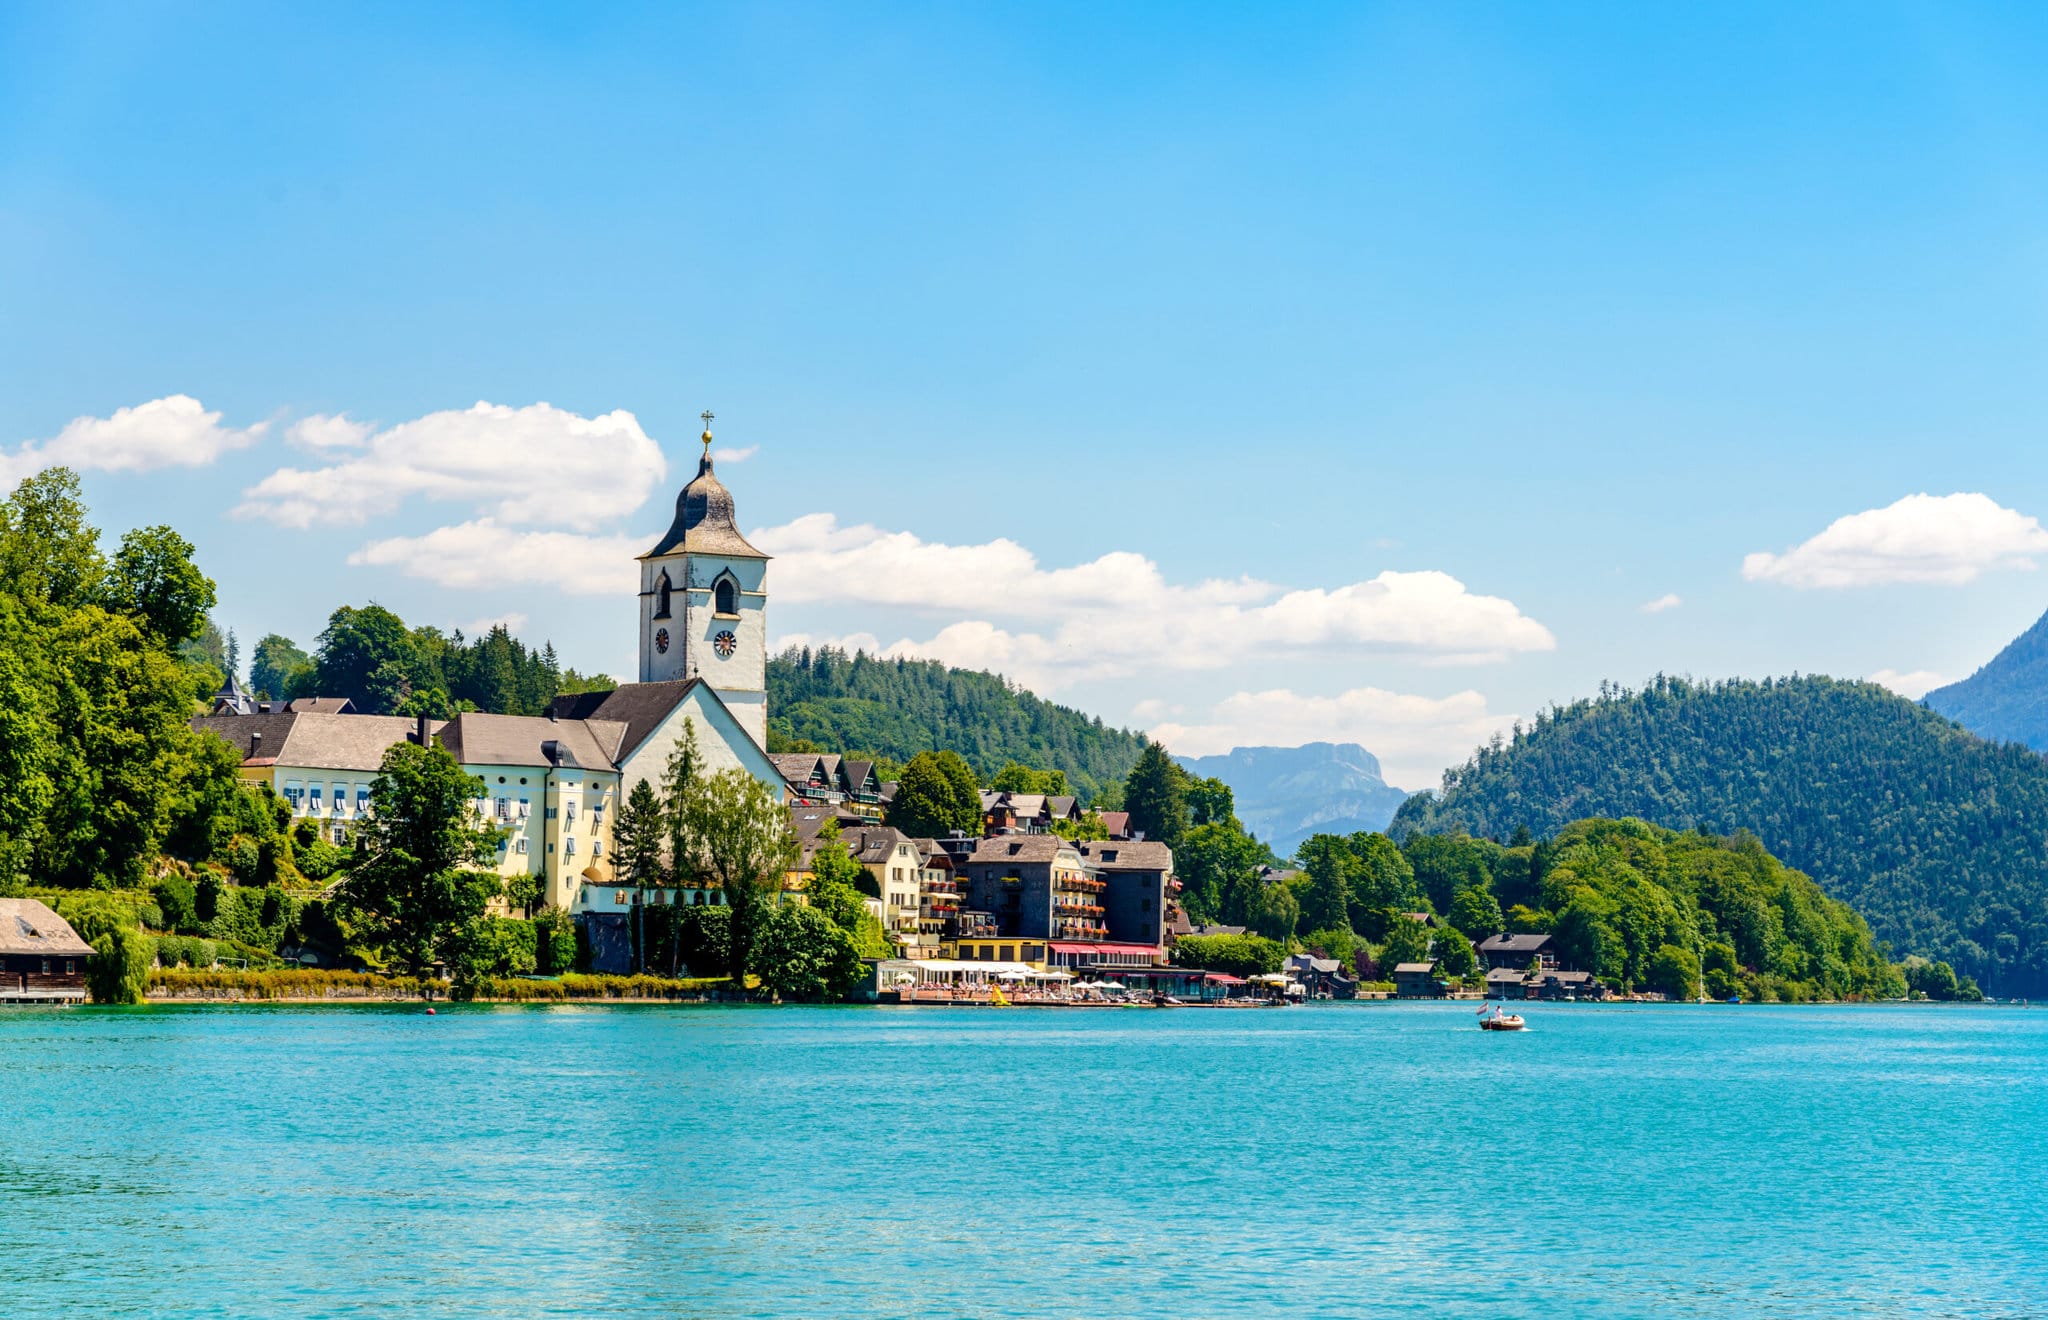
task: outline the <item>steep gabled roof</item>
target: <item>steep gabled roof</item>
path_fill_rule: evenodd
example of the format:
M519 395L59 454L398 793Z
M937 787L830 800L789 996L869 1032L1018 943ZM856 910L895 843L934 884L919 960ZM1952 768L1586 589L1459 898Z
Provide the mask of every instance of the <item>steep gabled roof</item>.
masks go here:
M618 723L626 726L613 758L622 763L649 737L703 679L626 684L612 690L557 696L549 710L560 720L598 720Z

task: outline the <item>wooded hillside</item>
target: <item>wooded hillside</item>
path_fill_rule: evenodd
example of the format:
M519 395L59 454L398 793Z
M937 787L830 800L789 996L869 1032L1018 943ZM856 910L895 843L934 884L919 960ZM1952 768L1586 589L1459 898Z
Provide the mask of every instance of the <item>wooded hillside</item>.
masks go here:
M1465 765L1447 773L1441 793L1420 795L1405 804L1392 827L1397 835L1455 829L1504 840L1522 828L1540 839L1583 817L1637 817L1663 826L1725 835L1751 829L1771 852L1855 908L1895 952L1945 960L1995 993L2037 994L2048 988L2048 761L2020 745L1991 743L1874 684L1814 677L1701 684L1660 676L1639 692L1618 688L1542 715L1510 742L1482 749Z
M935 661L884 659L827 648L789 650L769 660L767 677L771 743L801 738L829 751L878 753L900 762L929 749L952 750L964 757L984 782L1008 762L1064 771L1079 796L1089 801L1106 785L1122 781L1137 760L1143 744L1139 734L1106 726L1100 718L1044 700L994 674L950 668Z

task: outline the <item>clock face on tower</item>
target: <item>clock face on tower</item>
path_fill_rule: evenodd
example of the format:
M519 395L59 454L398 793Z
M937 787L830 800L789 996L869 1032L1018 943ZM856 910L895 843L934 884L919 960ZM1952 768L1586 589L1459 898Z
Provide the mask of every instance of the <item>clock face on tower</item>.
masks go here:
M669 646L669 634L667 628L661 628L656 631L654 638L655 647L658 653L665 653Z
M713 645L716 652L721 658L731 658L737 646L737 639L733 632L726 630L716 634L713 640Z

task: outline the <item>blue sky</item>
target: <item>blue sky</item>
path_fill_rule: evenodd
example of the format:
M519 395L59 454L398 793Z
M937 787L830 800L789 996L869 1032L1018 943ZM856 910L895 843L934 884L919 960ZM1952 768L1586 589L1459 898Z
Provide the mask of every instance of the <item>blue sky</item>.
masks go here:
M372 599L444 627L508 616L579 668L628 669L634 604L620 557L661 531L710 406L744 524L774 550L770 631L781 637L856 638L1010 671L1053 695L1194 751L1329 736L1365 741L1413 788L1512 717L1650 673L1964 676L2048 605L2038 392L2048 305L2048 15L2019 6L889 6L327 7L20 4L0 9L0 476L61 456L78 464L103 527L171 520L196 542L244 646L272 629L309 644L332 607Z

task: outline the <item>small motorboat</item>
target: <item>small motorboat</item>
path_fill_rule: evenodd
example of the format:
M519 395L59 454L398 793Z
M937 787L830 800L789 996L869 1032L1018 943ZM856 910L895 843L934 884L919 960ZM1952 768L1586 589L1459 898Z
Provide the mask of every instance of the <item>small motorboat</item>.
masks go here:
M1518 1031L1526 1029L1526 1021L1519 1014L1507 1014L1496 1011L1493 1015L1482 1018L1480 1024L1481 1030L1498 1031Z

